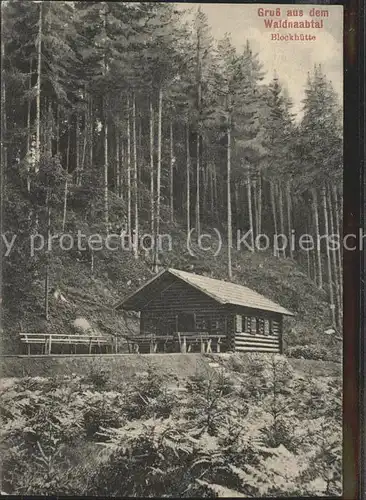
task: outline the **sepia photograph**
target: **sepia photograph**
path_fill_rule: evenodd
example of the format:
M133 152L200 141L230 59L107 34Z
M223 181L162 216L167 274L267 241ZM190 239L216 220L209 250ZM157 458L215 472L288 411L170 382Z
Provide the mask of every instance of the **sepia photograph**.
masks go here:
M343 6L304 4L47 1L1 1L1 83L0 328L1 494L103 497L245 497L342 497L343 305L343 253L357 252L364 235L343 232L343 16Z

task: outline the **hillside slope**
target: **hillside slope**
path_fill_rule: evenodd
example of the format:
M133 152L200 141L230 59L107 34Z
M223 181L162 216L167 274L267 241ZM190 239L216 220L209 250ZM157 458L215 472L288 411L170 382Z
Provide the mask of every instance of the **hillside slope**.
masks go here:
M121 335L136 331L137 323L134 314L121 313L115 314L113 307L117 301L131 293L154 275L151 269L151 255L141 250L139 259L135 259L130 252L121 248L117 251L100 250L91 257L90 252L64 251L55 247L51 258L50 277L49 321L44 320L44 279L40 279L34 283L30 296L21 304L15 303L12 311L6 310L4 319L5 333L4 352L19 352L19 344L16 333L20 331L36 331L59 333L73 333L73 323L76 318L85 318L97 332L113 335ZM285 346L312 344L333 348L338 342L323 333L330 323L329 306L326 301L326 293L318 289L297 263L289 259L276 258L270 252L261 252L253 253L247 250L233 250L233 281L249 287L275 301L295 313L295 318L285 320ZM178 226L165 226L165 234L171 234L171 248L167 248L159 254L160 267L172 267L210 276L221 279L227 279L227 254L224 244L218 255L214 256L215 250L205 251L199 249L193 244L189 253L184 230Z

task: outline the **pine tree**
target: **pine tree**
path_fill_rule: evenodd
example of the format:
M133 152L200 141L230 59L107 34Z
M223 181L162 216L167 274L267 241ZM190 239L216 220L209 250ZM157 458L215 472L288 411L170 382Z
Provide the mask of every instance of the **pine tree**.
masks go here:
M225 124L224 127L226 138L226 146L227 152L226 156L227 174L227 178L226 182L227 188L227 225L228 247L228 274L230 280L232 277L232 264L231 259L232 237L232 213L231 190L231 171L232 141L232 131L234 115L234 111L239 104L243 93L242 83L243 79L243 68L241 60L238 56L234 47L233 47L229 36L228 35L218 44L218 72L216 78L216 90L219 97L219 103L221 100L222 118Z
M307 81L303 117L299 124L294 123L285 84L277 77L268 85L261 84L263 74L258 55L253 53L248 42L242 52L236 51L228 37L218 43L213 42L203 7L194 13L193 23L185 24L174 4L154 2L93 2L7 2L2 8L6 15L2 45L2 140L1 145L2 197L15 213L15 221L26 220L31 230L40 230L47 236L47 226L64 232L74 230L82 203L85 225L103 231L126 224L132 242L148 227L156 238L160 231L183 223L188 232L212 224L227 231L229 278L233 275L231 247L233 230L250 228L253 249L255 237L263 231L301 234L304 230L317 237L325 230L339 232L342 220L341 207L342 131L337 99L330 83L318 66ZM329 256L319 244L317 250L304 256L291 250L285 254L297 260L321 287L332 286L338 324L341 316L341 249ZM55 167L59 202L47 212L45 205L36 202L46 163ZM21 283L26 291L33 283L37 272L51 282L53 278L51 258L47 268L46 261L23 264L15 260L24 271ZM92 272L97 276L99 259L94 254L90 256ZM15 210L11 197L21 200L22 211ZM15 284L8 266L5 273L7 282ZM327 186L326 197L318 190L315 186ZM46 305L47 293L44 306L52 317L52 303ZM157 271L160 256L156 253L154 257Z
M5 232L4 229L3 213L4 205L3 207L5 192L4 186L5 178L5 174L7 167L7 159L6 136L7 127L6 98L6 85L5 62L5 39L8 39L8 33L6 33L5 22L5 9L4 2L1 6L1 86L1 130L0 149L1 147L0 156L0 233L1 237L0 248L1 261L0 264L0 282L3 283L3 266L2 262L3 250L3 240L2 236ZM0 294L0 303L3 304L3 287L1 287Z
M194 30L193 35L195 55L194 59L196 100L194 114L196 134L195 142L196 148L195 154L196 158L196 196L195 207L196 229L198 236L201 231L201 189L202 151L204 138L204 131L206 123L212 112L209 106L204 106L204 102L209 102L208 96L210 89L211 77L213 65L212 44L212 39L209 26L207 21L207 17L199 6L194 19Z
M321 229L321 221L319 217L318 196L315 186L325 185L329 182L336 186L341 183L342 161L342 129L340 107L334 89L322 71L320 66L315 66L313 74L308 75L305 91L304 108L304 115L300 124L297 144L298 152L302 159L302 168L297 177L297 191L304 192L308 190L312 193L315 230L316 237L318 242ZM317 244L318 286L323 287L323 270L320 243ZM325 230L328 231L327 211L323 209ZM323 207L327 205L322 194ZM329 249L327 245L327 263L329 263L328 253ZM328 282L331 277L328 269ZM329 299L333 302L332 293Z
M281 234L285 234L284 209L284 192L286 192L287 206L287 237L289 242L291 235L291 205L289 181L292 167L292 152L291 147L294 130L294 125L290 109L292 104L287 98L277 76L276 75L268 87L266 102L267 110L267 117L263 139L263 144L266 150L263 163L264 165L263 174L270 187L274 233L276 234L279 228ZM285 249L281 255L286 256Z
M342 173L342 121L340 107L337 97L331 83L323 73L320 66L315 66L313 75L309 75L307 85L305 89L304 114L300 127L301 133L301 144L304 162L303 184L307 186L314 182L331 179L339 184Z
M243 52L240 56L242 71L241 93L239 102L236 107L235 127L236 147L234 163L236 167L233 173L236 182L243 178L247 187L246 192L247 204L247 217L242 217L246 213L238 215L248 222L251 239L251 247L254 251L254 236L261 231L262 221L262 162L265 151L262 144L263 138L264 120L262 116L264 112L265 95L261 88L260 83L263 78L262 68L257 55L252 52L249 42L247 42Z

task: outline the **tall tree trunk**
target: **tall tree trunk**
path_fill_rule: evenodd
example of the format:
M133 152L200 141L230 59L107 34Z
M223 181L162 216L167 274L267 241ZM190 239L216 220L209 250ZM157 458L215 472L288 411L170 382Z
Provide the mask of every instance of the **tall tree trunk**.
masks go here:
M232 218L231 195L231 116L230 113L228 117L227 136L227 198L227 221L228 253L228 276L231 281L232 278L232 258L231 254L232 250ZM227 103L230 105L230 102Z
M79 185L82 185L82 181L85 168L86 155L88 136L88 127L89 127L88 123L90 120L88 110L85 110L84 116L84 120L83 141L83 146L81 160L80 164L79 181Z
M64 233L65 232L65 228L67 216L67 209L68 187L68 174L69 170L70 152L70 146L71 138L70 123L68 123L68 140L67 144L66 161L66 171L64 189L64 194L63 213L62 232Z
M341 242L342 234L340 226L340 211L339 200L338 196L337 187L334 185L332 189L334 199L335 211L335 226L336 232L339 236ZM342 249L340 244L337 253L338 268L339 284L339 288L341 300L342 308L343 306L343 277L342 254Z
M287 212L288 232L288 236L290 244L289 246L290 256L292 260L293 258L293 250L291 242L292 236L292 220L291 216L292 212L291 191L291 189L290 182L286 182L286 198L287 204L286 202L287 208Z
M64 194L63 211L63 215L62 230L63 234L65 232L65 228L67 216L67 208L68 188L68 174L66 174L65 182L64 187Z
M47 211L47 240L46 255L45 278L45 318L47 322L49 319L49 265L50 253L49 249L50 237L50 223L51 209L49 206L49 196L47 191L46 209Z
M80 128L80 124L79 113L77 110L76 114L75 133L75 181L74 181L76 185L79 185L80 171L80 132L79 134Z
M274 227L274 235L278 235L277 222L277 216L275 198L275 189L274 185L272 181L268 181L270 182L270 194L272 210L272 214ZM277 250L274 246L274 256L278 256Z
M135 95L133 92L132 99L132 122L133 144L133 181L134 203L134 240L133 251L135 259L139 258L138 257L139 233L138 205L138 179L137 156L137 147L136 124L136 102Z
M337 314L337 325L340 329L342 322L341 301L341 297L339 289L339 283L337 255L337 250L332 248L331 253L331 257L333 269L334 276L335 302ZM329 187L327 190L327 197L329 212L329 220L330 230L331 236L335 234L334 218L333 213L333 206L331 193L331 189Z
M119 194L118 194L121 199L124 199L123 187L124 177L125 154L125 149L124 144L123 137L120 137L120 147L121 155L120 162L119 183Z
M282 184L280 183L278 184L279 202L279 206L280 224L280 228L281 234L285 235L284 217L283 200ZM286 257L286 250L285 247L282 251L283 257Z
M307 274L309 279L311 279L311 267L310 256L310 252L307 248L307 250L305 250L306 254L307 266ZM306 223L306 229L306 234L308 234L308 227Z
M170 121L169 133L170 131L170 188L169 192L170 196L170 218L172 224L174 220L174 183L173 185L174 179L174 156L173 129L172 118Z
M307 262L307 268L308 276L311 281L312 277L312 266L311 253L309 249L305 249L307 250L303 250L306 252ZM305 234L309 234L309 217L308 213L306 213L305 220ZM311 218L310 220L310 226L311 224ZM287 189L286 192L287 194Z
M217 176L216 165L214 165L213 178L214 189L215 203L215 216L217 223L219 220L219 202L218 189Z
M156 230L155 249L154 263L155 273L158 269L158 251L159 247L158 242L160 227L160 214L161 180L161 167L162 145L162 112L163 94L162 89L160 86L158 96L158 145L157 172L156 200L156 221L155 226Z
M234 187L235 206L235 227L238 228L239 224L239 212L240 214L239 205L239 183L237 182L235 182Z
M132 217L131 212L132 208L131 189L131 136L130 113L130 99L128 95L127 100L127 216L128 234L129 246L132 242Z
M195 208L196 226L197 236L199 237L201 230L200 223L201 219L200 212L200 167L200 138L201 130L200 132L201 122L201 111L202 89L202 82L201 53L201 29L199 25L197 28L196 60L196 75L197 97L197 109L198 119L196 137L196 204Z
M191 226L190 228L190 145L189 140L190 136L189 131L189 123L187 118L186 131L186 204L187 206L186 211L186 215L187 235L190 233Z
M322 266L321 254L320 235L319 219L318 206L318 202L317 193L315 188L312 189L313 209L316 238L317 263L318 267L318 278L319 276L318 285L319 289L322 289L323 285Z
M262 230L262 179L261 172L259 172L258 181L258 209L257 214L258 220L258 234L261 234Z
M254 246L254 231L253 222L252 203L251 184L250 171L248 167L247 172L247 193L248 207L249 223L250 229L251 251L253 252L255 251Z
M1 81L1 128L0 132L1 136L1 149L0 172L0 257L1 260L3 257L4 242L2 236L5 232L3 214L5 191L5 179L7 168L7 148L6 143L7 139L6 135L7 131L6 96L5 69L5 50L4 27L5 22L3 10L5 7L5 3L1 3L1 31L4 35L0 36L1 42L1 70L2 74ZM0 262L0 283L2 284L3 271L2 260ZM0 303L3 303L3 291L4 287L0 286Z
M59 155L60 153L60 107L58 103L56 105L56 155Z
M200 218L201 220L200 211L200 137L199 132L197 132L196 137L196 207L195 211L196 219L196 227L197 235L199 236L201 231L200 228Z
M69 173L70 161L70 155L71 137L71 132L70 121L68 118L68 139L67 143L66 160L66 172Z
M109 104L107 101L107 97L103 95L102 99L102 103L104 124L104 220L106 233L108 236L109 230L109 202L108 195L109 197L108 188L109 181L108 176L108 121L107 104ZM107 36L106 33L108 11L107 2L103 2L103 36L106 41ZM107 72L108 67L107 58L107 48L104 44L103 63L103 76L105 76Z
M120 135L119 130L117 125L115 129L116 157L116 173L115 186L115 190L117 197L120 197Z
M39 168L40 154L40 145L41 123L41 77L42 55L42 39L43 21L42 17L43 11L43 2L39 2L39 19L37 49L37 74L36 97L36 145L35 150L36 172Z
M258 208L257 191L257 180L253 178L252 184L253 190L252 194L253 200L253 220L255 235L259 235L258 226L258 214L257 210Z
M50 98L48 102L47 121L48 124L47 129L47 155L52 158L52 148L53 128L53 119L52 104Z
M214 203L215 205L214 197L214 182L213 177L212 164L210 164L209 169L209 178L210 198L210 211L213 218L214 215Z
M151 235L154 236L154 228L155 216L154 212L155 208L154 197L155 197L154 188L154 112L153 107L152 98L150 98L149 106L150 110L149 119L150 137L150 204L151 202L150 211L150 217Z
M104 114L104 218L105 228L107 235L109 232L109 204L108 181L108 119L106 109L106 103L104 99L104 104L103 108Z
M202 188L203 186L202 193L202 205L201 210L202 214L202 218L203 220L207 211L207 202L208 182L208 170L207 165L202 164Z
M31 140L31 98L30 94L32 89L32 64L33 60L31 57L30 62L30 71L29 76L28 87L29 95L27 103L27 160L27 190L29 194L31 186L30 177L30 164L31 158L30 160ZM2 106L3 109L5 109L5 102L4 107ZM1 80L5 82L4 78ZM3 45L3 40L2 43ZM2 66L3 68L3 63Z
M90 94L89 99L89 107L90 105L89 118L90 121L89 126L89 130L90 134L89 141L90 142L89 147L89 156L90 168L94 167L93 166L93 155L94 135L94 123L93 108L93 104L92 97Z
M139 155L142 156L142 120L141 114L140 113L138 121L139 125L138 136L138 141Z
M310 253L311 257L311 261L313 270L313 280L316 285L318 284L318 275L317 264L317 260L316 253L312 252Z
M337 325L336 319L334 298L332 269L330 251L328 241L326 243L327 267L328 275L329 295L332 323L332 327ZM325 233L328 239L329 233L329 228L328 215L326 194L326 190L324 186L322 188L322 196L324 219L325 229Z

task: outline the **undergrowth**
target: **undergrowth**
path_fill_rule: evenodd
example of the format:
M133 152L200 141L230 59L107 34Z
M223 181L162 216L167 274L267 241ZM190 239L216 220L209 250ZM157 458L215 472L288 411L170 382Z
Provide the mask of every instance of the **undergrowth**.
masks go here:
M40 494L65 495L197 497L224 496L275 496L338 495L341 490L341 382L340 376L318 377L305 376L294 370L285 357L253 354L238 370L238 360L215 371L191 375L179 389L168 385L157 369L136 375L132 381L116 380L112 373L94 371L84 376L16 379L2 391L0 398L3 425L1 437L3 489L7 492L20 495Z

